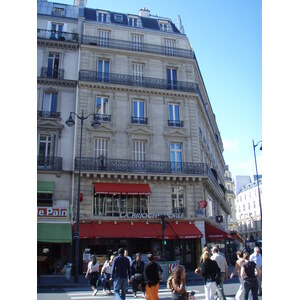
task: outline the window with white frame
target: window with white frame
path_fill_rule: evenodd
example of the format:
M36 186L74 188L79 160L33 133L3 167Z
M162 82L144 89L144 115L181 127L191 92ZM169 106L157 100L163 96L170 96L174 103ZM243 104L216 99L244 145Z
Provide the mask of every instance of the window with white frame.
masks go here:
M99 46L106 47L110 46L109 45L110 33L110 31L104 30L99 30Z
M97 21L103 23L107 23L108 21L108 14L104 12L99 12L101 11L97 12Z
M133 160L143 161L145 160L146 146L146 141L134 140L132 150L133 150L132 154L133 156Z
M42 112L43 116L48 117L46 116L51 117L56 116L57 108L57 93L47 92L45 92L43 97L42 106Z
M108 82L109 80L109 60L101 59L98 60L97 69L97 80L103 82Z
M96 113L100 115L108 115L109 113L109 106L108 108L109 102L108 97L105 97L97 95L96 98Z
M160 21L159 22L159 26L161 31L168 31L168 22Z
M106 138L95 138L94 141L94 157L96 158L103 157L107 158L108 156L108 139Z
M167 39L165 39L165 53L168 55L174 55L175 53L175 40Z
M143 83L144 71L144 64L138 63L134 63L132 64L133 66L133 79L136 85L137 84L141 84Z
M138 18L134 17L129 17L129 23L128 21L129 25L129 26L136 27L138 27Z
M132 35L132 47L133 49L131 50L138 51L142 51L143 49L143 35L133 34Z
M173 68L167 68L167 85L168 89L172 89L175 90L177 89L177 69Z
M40 133L42 134L38 134L38 164L41 165L47 165L49 161L50 160L54 157L55 153L55 146L56 136L53 134L44 134Z
M63 29L63 24L59 23L56 23L52 22L51 25L51 39L60 39L62 35Z
M172 208L172 213L184 213L184 188L181 186L173 186L172 188L171 186L171 190Z
M182 169L182 144L180 143L171 143L170 146L170 155L171 165L172 171L181 171Z
M133 102L132 119L132 123L137 124L147 124L146 112L145 107L145 101L143 100L138 99L134 99Z
M175 103L169 103L169 117L168 124L169 126L178 127L182 127L182 122L180 121L179 108L179 104Z
M57 16L65 16L65 9L61 7L53 7L52 14L52 15Z

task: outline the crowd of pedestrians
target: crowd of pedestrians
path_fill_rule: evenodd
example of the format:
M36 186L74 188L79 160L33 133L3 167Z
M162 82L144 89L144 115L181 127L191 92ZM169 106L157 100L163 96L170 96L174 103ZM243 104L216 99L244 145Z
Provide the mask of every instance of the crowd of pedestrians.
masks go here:
M91 260L88 265L85 277L89 278L89 282L93 292L93 296L97 295L99 282L101 282L104 294L112 294L112 288L117 300L125 300L129 284L132 284L133 293L135 299L140 288L142 296L148 300L158 300L159 284L161 279L162 269L159 264L155 262L152 254L148 254L146 265L141 259L141 255L137 253L135 259L132 260L127 251L120 247L116 258L113 254L104 264L99 275L100 266L95 255L92 255ZM225 256L220 252L218 247L214 246L211 250L207 247L204 248L200 259L200 263L194 272L198 275L202 275L204 279L204 287L206 300L226 300L224 289L224 283L228 278L228 266ZM238 274L240 285L235 296L235 300L247 300L251 290L253 300L258 300L258 295L262 295L262 258L259 247L254 247L254 253L250 255L246 250L242 251L237 251L237 259L233 270L229 279L233 279L235 273ZM172 292L172 300L185 300L189 299L185 281L186 273L184 265L177 265L167 280L167 286Z

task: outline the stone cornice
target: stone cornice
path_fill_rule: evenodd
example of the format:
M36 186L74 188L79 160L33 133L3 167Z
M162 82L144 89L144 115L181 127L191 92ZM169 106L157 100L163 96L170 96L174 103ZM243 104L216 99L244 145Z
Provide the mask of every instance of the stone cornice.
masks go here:
M79 49L79 45L78 43L63 41L61 41L53 39L54 40L48 39L39 39L38 37L37 42L37 46L49 48L61 49L68 50L72 50L76 51Z
M76 80L58 79L52 78L48 78L38 77L37 79L37 83L42 85L46 85L57 86L71 87L75 88L77 84L77 82Z

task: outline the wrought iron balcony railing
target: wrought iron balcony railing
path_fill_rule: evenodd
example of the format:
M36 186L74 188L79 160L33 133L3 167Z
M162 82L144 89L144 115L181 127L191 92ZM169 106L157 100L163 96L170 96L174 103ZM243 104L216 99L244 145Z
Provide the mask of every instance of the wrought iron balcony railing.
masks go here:
M180 208L175 207L175 209L173 206L172 211L172 213L175 214L185 214L186 216L187 208L185 207L178 207Z
M100 47L112 48L140 52L144 52L172 56L188 58L194 58L194 54L192 50L183 49L179 48L162 46L153 44L149 44L140 42L136 42L121 40L106 38L102 38L95 36L82 35L82 44L99 46Z
M149 77L143 77L137 81L135 76L128 75L124 74L106 73L93 71L83 70L79 70L79 80L83 81L94 82L103 82L111 84L117 84L133 86L140 86L148 88L164 89L168 90L174 90L197 93L197 84L192 82L188 82L178 81L176 86L170 85L166 79L153 78Z
M37 111L37 115L38 117L49 118L60 118L61 116L61 112L47 111Z
M50 30L41 29L37 29L37 38L40 39L54 40L65 41L74 43L78 43L78 33L73 33L60 31Z
M135 117L131 117L131 123L134 124L146 124L144 125L148 124L148 118L141 118Z
M101 121L105 121L110 122L111 120L111 115L105 114L99 114L97 113L96 115L99 120Z
M60 79L64 79L64 69L59 69L43 67L41 69L41 77L44 78L51 78Z
M60 157L38 156L37 159L37 169L40 170L62 171L62 157Z
M184 123L183 121L175 120L168 120L168 126L175 127L184 127Z

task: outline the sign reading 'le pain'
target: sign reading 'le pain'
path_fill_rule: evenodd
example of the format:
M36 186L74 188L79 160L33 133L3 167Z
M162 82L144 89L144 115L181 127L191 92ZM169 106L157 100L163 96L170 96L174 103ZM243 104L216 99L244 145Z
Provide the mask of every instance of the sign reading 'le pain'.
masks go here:
M37 216L40 217L68 217L68 208L63 207L65 208L55 207L57 208L51 207L38 207L37 210Z

